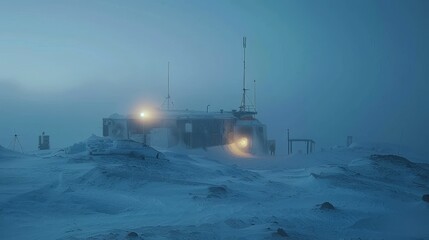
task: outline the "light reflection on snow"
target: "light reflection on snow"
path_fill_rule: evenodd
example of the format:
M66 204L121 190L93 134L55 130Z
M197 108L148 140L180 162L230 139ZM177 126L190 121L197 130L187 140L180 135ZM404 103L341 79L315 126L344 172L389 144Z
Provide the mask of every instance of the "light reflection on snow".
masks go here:
M232 155L239 157L250 158L254 156L245 150L247 149L240 146L242 145L241 141L234 143L227 145L227 148Z

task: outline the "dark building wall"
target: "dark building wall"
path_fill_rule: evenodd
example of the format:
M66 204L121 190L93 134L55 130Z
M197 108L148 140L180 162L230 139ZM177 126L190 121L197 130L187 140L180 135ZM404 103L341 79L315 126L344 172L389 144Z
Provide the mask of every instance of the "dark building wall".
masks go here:
M39 136L39 147L38 145L39 150L46 150L50 149L50 143L49 136L47 135L41 135L43 136Z
M228 143L228 137L230 132L233 132L234 119L179 119L177 123L179 131L179 135L181 139L186 146L190 148L202 148L214 146L223 145ZM187 132L186 125L191 124L192 128L192 132Z
M157 121L143 121L140 119L113 119L105 118L103 121L103 136L114 136L112 129L116 127L117 123L125 121L126 123L126 130L129 136L136 134L142 134L140 135L150 134L151 130L157 128L169 128L173 140L172 145L182 143L189 148L202 148L228 144L234 141L233 137L234 135L234 127L236 122L236 118L190 118L168 119L161 119ZM187 125L190 126L192 131L187 131Z

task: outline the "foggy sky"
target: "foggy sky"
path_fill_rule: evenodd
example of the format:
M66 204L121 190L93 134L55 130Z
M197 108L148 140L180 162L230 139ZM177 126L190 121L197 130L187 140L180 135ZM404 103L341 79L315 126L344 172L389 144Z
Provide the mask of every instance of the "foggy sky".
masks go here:
M429 66L429 1L344 1L333 1L0 1L0 145L7 147L12 139L13 133L18 132L25 151L37 149L37 136L44 130L51 136L51 147L63 147L84 139L93 133L101 136L102 124L101 119L113 113L129 113L147 104L161 106L167 93L167 63L170 62L171 95L175 109L205 110L208 103L211 111L237 109L240 104L242 83L242 37L247 36L246 62L249 98L253 100L253 79L257 82L256 102L259 119L268 126L268 138L277 140L279 151L285 148L286 129L290 127L293 137L313 138L319 148L345 144L347 134L359 141L384 142L414 147L420 151L426 151L429 135L427 124L429 120Z

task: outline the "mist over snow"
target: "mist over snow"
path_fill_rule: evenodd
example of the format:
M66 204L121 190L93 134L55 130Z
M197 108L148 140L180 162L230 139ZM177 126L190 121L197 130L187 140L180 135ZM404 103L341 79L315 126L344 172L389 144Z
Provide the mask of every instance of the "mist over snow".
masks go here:
M314 138L320 148L344 144L346 136L350 135L360 141L384 142L408 146L424 152L427 148L429 130L425 126L429 120L428 71L426 66L429 59L427 17L428 3L424 1L358 1L303 2L299 1L231 1L211 2L189 1L132 1L125 4L117 1L65 2L26 2L4 1L0 5L0 92L2 117L0 121L0 145L8 145L15 131L19 134L25 150L36 149L37 134L44 130L52 136L52 147L63 147L92 134L101 134L101 118L115 112L128 113L146 102L160 107L166 95L167 61L171 63L171 94L175 109L204 110L209 103L211 111L236 109L240 103L242 83L242 35L247 36L247 81L249 98L253 100L253 80L257 81L257 107L259 119L268 125L269 138L277 139L284 146L287 127L292 130L293 136Z
M429 219L429 164L415 163L421 160L412 156L412 152L406 152L407 158L393 155L384 146L366 145L354 145L348 148L339 148L307 155L295 154L288 156L258 156L251 158L231 157L224 147L188 150L172 149L162 152L162 158L148 147L137 149L113 149L108 155L89 155L81 145L76 145L71 152L41 151L26 155L0 148L0 236L4 239L230 239L425 239L429 234L427 223ZM97 137L92 137L91 142L97 141Z
M0 1L0 239L374 239L429 239L429 106L429 1L377 0L282 1L236 0L203 1L199 0L125 1L112 0L74 1ZM119 115L105 121L108 137L103 137L103 119L115 113L125 115L161 107L166 100L168 72L172 110L197 110L159 113L165 121L127 121ZM247 37L246 64L247 103L255 101L254 80L256 80L256 118L267 127L267 138L261 124L245 112L231 113L240 107L243 87L243 36ZM297 143L292 154L287 154L287 128L293 138L313 139L317 145L314 152L305 155L305 145ZM38 136L43 132L50 136L50 150L38 150ZM24 152L10 150L16 133ZM271 138L276 140L276 155L253 154L272 149ZM143 140L139 142L130 140L130 129ZM353 143L346 147L346 136L353 136ZM149 128L149 144L145 145Z
M19 134L25 151L37 148L37 135L44 130L52 136L52 147L64 147L92 134L101 134L101 118L116 112L128 113L149 102L160 107L166 95L167 62L170 62L171 94L175 109L204 110L209 103L212 111L236 109L240 105L242 82L242 36L247 36L247 81L249 98L253 100L253 79L257 85L257 107L259 119L267 125L269 138L276 139L282 147L278 150L284 152L286 129L290 128L294 137L307 137L316 140L318 148L344 144L346 136L350 135L359 141L383 142L407 146L426 152L429 130L425 125L429 121L428 70L426 66L429 59L427 17L428 3L424 1L358 1L303 2L299 1L223 1L219 2L183 1L133 1L126 3L115 1L29 2L1 1L0 6L0 106L1 112L0 145L8 146L15 131Z

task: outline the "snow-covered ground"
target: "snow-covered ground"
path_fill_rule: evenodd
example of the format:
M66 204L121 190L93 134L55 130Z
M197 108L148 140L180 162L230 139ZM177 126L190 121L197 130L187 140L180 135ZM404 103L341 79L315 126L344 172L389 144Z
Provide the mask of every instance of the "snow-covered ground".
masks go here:
M0 239L429 239L429 202L422 201L422 196L429 193L429 165L420 162L428 160L408 153L402 155L408 159L385 155L396 153L377 147L356 145L350 148L335 148L309 155L297 154L288 156L241 158L233 157L223 148L189 151L174 149L164 151L165 159L143 158L138 155L114 155L92 156L84 152L69 154L62 152L37 152L26 155L12 152L0 147ZM334 210L320 208L325 201L335 206Z

